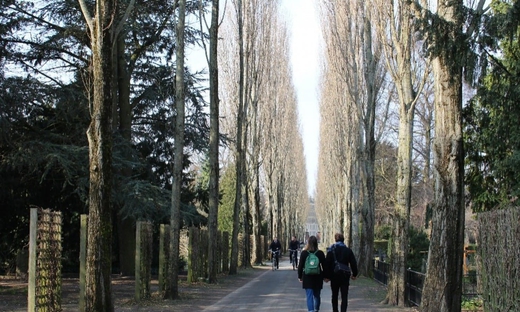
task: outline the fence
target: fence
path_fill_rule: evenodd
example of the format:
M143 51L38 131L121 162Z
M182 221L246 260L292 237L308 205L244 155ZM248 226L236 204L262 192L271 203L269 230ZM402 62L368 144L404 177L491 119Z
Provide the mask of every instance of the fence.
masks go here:
M380 283L386 286L388 283L388 277L390 269L389 267L389 263L383 262L378 260L374 260L373 272L374 274L374 279Z
M425 278L425 274L408 269L406 276L406 291L408 300L411 305L420 306L422 295L422 289L424 285ZM480 294L477 287L478 276L475 271L470 273L463 275L463 283L462 294L464 298L470 298L478 297ZM388 284L388 280L390 269L389 263L376 260L374 260L373 272L374 274L374 279L378 282L386 286Z
M61 311L61 256L62 252L61 241L61 231L62 221L60 212L54 212L49 209L35 208L31 208L30 213L30 228L28 289L28 311Z

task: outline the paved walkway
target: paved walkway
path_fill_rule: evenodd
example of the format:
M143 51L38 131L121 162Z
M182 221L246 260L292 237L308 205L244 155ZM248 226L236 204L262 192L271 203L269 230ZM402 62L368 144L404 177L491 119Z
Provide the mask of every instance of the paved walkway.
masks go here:
M305 292L297 278L297 272L293 270L288 260L283 260L280 264L280 269L275 271L271 271L270 267L266 267L266 272L234 291L203 311L298 311L300 312L307 311L306 306ZM384 298L386 292L384 287L369 279L361 278L351 282L349 293L349 300L348 311L365 312L373 312L382 311L386 312L415 311L410 308L405 309L392 307L378 303ZM332 311L330 299L331 295L330 284L325 283L321 295L321 306L320 311Z

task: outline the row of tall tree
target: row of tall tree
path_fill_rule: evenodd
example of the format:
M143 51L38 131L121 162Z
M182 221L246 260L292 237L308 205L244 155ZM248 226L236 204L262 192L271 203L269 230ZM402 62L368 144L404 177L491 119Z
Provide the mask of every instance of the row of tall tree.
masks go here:
M292 235L299 235L303 233L309 204L302 140L298 125L297 104L289 63L289 45L287 28L281 12L279 1L243 0L245 1L231 1L231 7L219 33L223 40L219 51L221 116L227 116L221 120L222 132L227 134L231 143L223 152L223 157L229 159L224 162L223 171L233 170L236 181L236 187L233 207L233 239L237 240L237 232L241 225L246 233L252 232L255 241L250 243L246 239L245 246L255 245L257 254L251 255L249 250L245 250L245 259L253 258L255 263L261 263L261 246L260 235L262 220L266 221L267 235L277 237L288 243ZM237 253L233 252L232 264L238 262ZM242 223L237 217L241 215ZM232 249L237 245L234 241Z
M135 222L139 219L171 224L170 266L164 296L169 299L178 297L179 230L188 225L207 226L210 234L208 276L210 282L216 282L215 251L217 229L231 223L232 243L230 274L236 273L239 253L259 264L263 259L260 252L251 256L249 235L242 235L246 241L239 245L239 232L252 234L257 251L261 250L260 233L276 236L288 241L291 235L302 233L308 202L302 139L299 133L296 101L288 58L288 34L277 2L232 0L221 13L218 1L149 1L145 4L132 1L76 1L30 2L13 0L2 3L1 17L1 131L0 155L2 218L1 236L2 262L11 266L17 253L28 241L27 217L30 204L64 211L64 250L68 269L74 271L80 214L89 213L86 311L112 311L111 272L132 275L134 270ZM208 72L194 72L186 65L191 56L185 51L196 46L205 47Z
M89 212L88 311L112 311L110 275L115 268L123 274L133 274L135 220L150 220L172 224L169 276L165 297L176 298L178 290L178 230L185 225L208 226L210 234L208 276L211 283L216 281L216 268L211 265L217 228L232 231L231 275L237 271L239 251L253 262L262 262L260 254L251 255L250 245L260 246L260 232L288 241L291 235L302 233L309 205L302 138L299 132L296 94L292 85L287 27L278 1L232 0L221 10L218 1L93 1L63 1L41 2L11 0L1 2L0 19L0 155L1 263L9 263L28 240L27 218L30 205L53 208L64 213L64 253L71 264L76 257L80 213ZM319 1L325 44L321 99L320 149L316 205L324 240L336 231L343 231L359 258L362 273L369 275L376 225L390 225L392 272L387 301L394 305L406 305L405 278L410 223L419 228L431 219L428 267L421 308L425 311L460 311L465 200L476 210L488 210L518 202L518 112L516 76L518 55L518 1L494 0L488 10L482 1L466 4L459 0L437 2L395 0L389 1L366 1ZM208 74L193 72L183 61L190 58L188 47L207 44ZM477 92L463 111L463 73ZM467 153L466 181L464 185L464 141ZM209 112L207 96L205 79L209 79ZM239 244L239 232L251 234L242 236L245 244ZM112 256L126 261L112 262Z
M359 257L361 273L370 275L374 248L375 226L389 225L392 231L389 243L391 270L387 299L388 304L403 306L407 304L405 287L410 228L429 229L430 237L427 272L421 307L421 311L460 311L462 280L462 260L466 207L473 207L474 211L487 210L516 203L518 190L513 168L518 150L516 135L518 126L510 123L517 115L511 111L518 108L514 96L516 90L508 81L513 72L511 61L518 43L518 1L383 1L324 1L319 4L325 48L320 106L321 118L319 166L316 199L320 226L326 235L339 231L344 232L349 243ZM468 157L465 158L464 139L466 140ZM500 138L501 143L488 141Z

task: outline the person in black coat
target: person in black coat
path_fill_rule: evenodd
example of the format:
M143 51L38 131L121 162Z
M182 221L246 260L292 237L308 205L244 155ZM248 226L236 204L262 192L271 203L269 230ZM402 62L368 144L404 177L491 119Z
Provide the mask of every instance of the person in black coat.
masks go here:
M327 254L325 264L325 282L330 281L330 285L332 293L332 304L333 312L339 312L338 307L338 301L339 293L341 290L341 312L346 312L348 304L348 297L349 283L350 279L355 280L358 274L358 269L356 260L354 254L351 249L344 244L344 236L340 233L335 233L335 239L336 243L327 248ZM350 266L351 271L351 275L345 274L340 272L335 274L334 269L335 263L334 252L337 261Z
M298 240L297 240L295 236L292 236L291 240L289 243L290 261L292 265L293 260L296 264L297 262L297 254L300 244Z
M323 287L323 270L325 262L325 255L318 247L317 239L314 235L308 238L308 242L305 248L301 253L298 268L298 278L301 283L302 281L302 287L306 292L306 299L308 311L311 312L319 311L321 300L321 291ZM319 260L320 266L320 273L315 275L306 275L304 272L305 262L310 252L315 253Z
M278 237L274 237L274 238L269 247L269 248L271 251L275 261L276 269L280 268L279 267L279 257L281 250L282 247L280 241L276 238Z

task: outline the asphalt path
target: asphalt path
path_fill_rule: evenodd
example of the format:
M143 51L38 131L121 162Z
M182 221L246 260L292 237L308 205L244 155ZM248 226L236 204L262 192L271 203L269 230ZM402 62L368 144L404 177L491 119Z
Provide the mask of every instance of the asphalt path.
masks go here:
M292 266L289 262L288 257L284 257L280 262L279 270L272 271L269 266L264 267L266 272L260 275L241 287L230 293L211 306L208 307L202 311L297 311L302 312L307 311L305 292L297 277L297 271L292 270ZM397 308L385 305L380 303L381 295L376 295L376 293L384 291L384 287L379 285L375 282L369 281L362 282L358 279L350 282L348 312L392 312L415 311L415 309L409 308ZM324 283L321 295L321 304L320 311L332 311L330 283Z
M291 265L285 256L280 262L279 269L274 271L267 267L265 272L238 289L230 293L213 305L202 311L307 311L306 305L305 292L301 284L298 279L297 271L293 270ZM322 292L322 306L320 310L325 311L332 311L330 302L325 302L330 300L330 287L326 283Z

